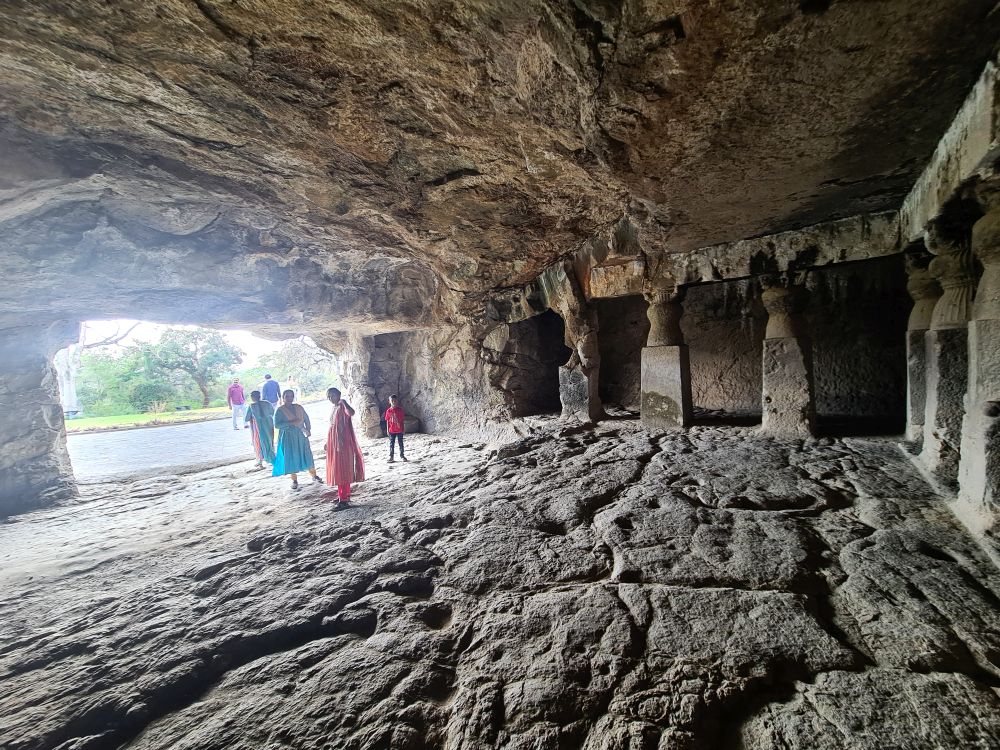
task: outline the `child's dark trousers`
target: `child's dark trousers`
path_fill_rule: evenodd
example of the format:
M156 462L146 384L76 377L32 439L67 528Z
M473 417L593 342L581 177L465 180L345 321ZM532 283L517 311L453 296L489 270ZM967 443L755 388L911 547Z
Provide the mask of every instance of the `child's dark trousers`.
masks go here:
M405 457L404 441L404 437L403 433L389 433L390 441L390 459L394 459L395 444L398 439L400 458Z

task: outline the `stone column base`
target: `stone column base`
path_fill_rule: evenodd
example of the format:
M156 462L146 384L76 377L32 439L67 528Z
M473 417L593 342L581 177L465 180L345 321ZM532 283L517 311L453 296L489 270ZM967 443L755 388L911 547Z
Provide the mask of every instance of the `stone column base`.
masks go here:
M580 367L570 368L562 365L559 369L559 391L562 408L562 417L573 417L586 421L596 421L604 417L598 396L597 371L586 372Z
M926 402L926 359L925 330L907 331L906 338L907 366L907 419L906 434L907 440L918 444L922 441ZM915 451L920 451L918 446Z
M983 530L993 529L1000 514L1000 399L1000 320L973 320L968 327L969 391L968 407L962 423L962 430L959 475L959 513L970 526Z
M927 470L947 488L956 489L957 485L965 395L968 383L968 333L966 328L928 330L925 335L926 353L926 402L921 459Z
M807 341L793 337L765 339L763 345L762 433L778 437L807 437L814 434L815 420L811 350Z
M689 354L687 345L643 347L641 357L641 421L652 429L666 429L686 426L691 423L693 411L692 405Z

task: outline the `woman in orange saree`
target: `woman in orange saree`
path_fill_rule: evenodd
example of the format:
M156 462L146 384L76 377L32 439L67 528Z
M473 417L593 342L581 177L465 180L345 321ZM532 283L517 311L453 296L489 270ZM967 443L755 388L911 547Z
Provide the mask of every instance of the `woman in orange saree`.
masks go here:
M352 482L364 481L364 467L362 454L353 429L352 418L355 413L354 409L343 399L339 390L331 387L327 392L327 397L334 406L326 446L326 463L327 485L337 485L338 500L337 508L349 505Z

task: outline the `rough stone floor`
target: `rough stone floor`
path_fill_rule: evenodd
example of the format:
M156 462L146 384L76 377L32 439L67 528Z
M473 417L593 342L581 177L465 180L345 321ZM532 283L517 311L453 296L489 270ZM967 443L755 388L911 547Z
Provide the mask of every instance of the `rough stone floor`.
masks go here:
M685 433L651 435L627 419L588 429L542 420L535 435L495 452L443 439L411 436L412 464L385 466L379 443L355 510L334 514L312 489L291 496L283 483L246 473L244 465L178 478L88 488L84 503L24 516L0 527L0 748L98 749L427 748L995 748L1000 746L1000 576L892 442L867 439L784 442L760 439L744 428L697 428Z

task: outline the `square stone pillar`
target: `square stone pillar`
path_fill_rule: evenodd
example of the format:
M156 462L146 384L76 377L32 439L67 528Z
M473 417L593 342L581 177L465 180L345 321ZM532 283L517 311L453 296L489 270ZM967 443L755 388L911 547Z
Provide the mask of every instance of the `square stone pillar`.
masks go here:
M768 313L768 320L762 355L762 433L783 438L811 437L815 429L815 415L811 342L804 332L800 314L804 288L773 279L765 279L762 300Z
M1000 511L1000 205L996 207L974 225L972 240L973 251L983 266L968 328L968 391L962 428L960 452L958 513L968 525L979 530L988 530L994 527Z
M779 437L808 437L814 433L815 421L811 351L808 341L794 337L765 339L763 345L762 432Z
M957 489L962 427L965 410L965 396L968 380L967 328L975 285L975 278L970 248L944 241L933 226L928 229L925 239L928 249L936 255L928 269L941 285L942 294L935 304L929 329L925 335L926 357L926 397L921 460L929 472L945 487Z
M682 290L675 286L660 288L646 295L650 328L646 347L642 349L640 382L641 400L640 410L642 423L653 429L669 429L690 425L693 416L689 357L688 348L684 343L680 326Z
M644 346L641 355L641 421L652 429L667 429L689 425L693 415L689 355L687 345Z
M563 417L574 417L584 421L596 421L602 417L603 413L598 394L598 381L599 371L595 368L585 370L579 363L574 366L560 366L559 371L559 393Z
M940 286L927 269L931 256L922 252L906 256L907 279L907 290L914 302L908 321L906 337L907 376L906 421L906 437L913 445L914 452L919 452L922 442L926 405L926 371L927 363L925 333L929 329L934 307L941 294Z
M968 379L967 329L955 329L930 330L925 333L926 359L926 396L921 459L928 471L945 486L954 489L957 482L960 451L960 440L964 410L964 402Z

